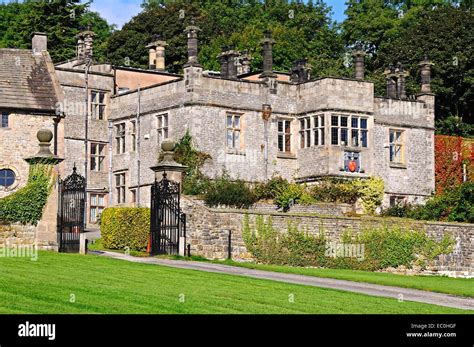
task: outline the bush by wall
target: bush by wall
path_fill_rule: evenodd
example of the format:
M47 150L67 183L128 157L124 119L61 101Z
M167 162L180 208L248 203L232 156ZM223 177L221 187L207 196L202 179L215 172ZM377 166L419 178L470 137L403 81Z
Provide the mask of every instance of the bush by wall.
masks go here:
M150 208L125 207L108 208L103 211L101 215L101 223L100 225L103 247L107 249L118 249L122 250L128 247L131 250L142 251L146 251L150 232Z
M0 199L0 220L5 222L14 223L31 224L35 225L41 220L44 208L47 202L54 180L53 170L54 166L46 161L40 161L30 165L28 180L27 185L14 193L4 198Z
M357 257L331 256L327 254L329 245L326 241L323 229L318 235L311 235L308 231L290 223L286 233L282 233L274 229L270 217L265 221L263 216L256 216L256 223L255 227L250 226L248 214L243 220L243 238L247 249L258 262L268 264L298 266L312 266L334 268L346 268L372 271L392 267L404 266L409 267L416 265L424 266L438 255L451 253L455 241L447 235L439 242L427 236L425 232L386 227L366 230L357 236L347 232L341 237L341 244L363 245L363 253Z
M454 222L463 222L474 223L474 183L470 182L466 182L454 188L446 189L442 195L435 196L427 201L425 205L420 206L404 205L399 205L386 209L381 213L385 216L405 217L422 220L447 221Z
M257 201L256 197L251 188L241 180L232 181L227 173L224 172L222 176L215 179L214 181L210 182L204 197L205 203L208 206L213 207L221 205L236 208L248 208Z

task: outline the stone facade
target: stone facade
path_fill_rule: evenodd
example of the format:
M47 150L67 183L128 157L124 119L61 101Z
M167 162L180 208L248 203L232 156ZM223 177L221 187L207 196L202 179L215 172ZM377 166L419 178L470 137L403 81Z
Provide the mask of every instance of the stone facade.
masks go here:
M182 198L182 208L187 214L187 243L191 244L191 254L203 256L212 259L226 259L228 255L228 244L229 232L231 236L231 253L234 260L246 261L252 259L246 248L242 238L243 220L245 214L249 215L250 224L254 226L256 216L261 215L266 219L271 216L273 221L273 225L279 232L286 232L290 221L311 233L318 234L322 230L329 241L340 242L344 232L349 231L355 234L366 228L386 226L400 226L400 219L346 217L338 216L304 215L295 213L261 212L249 210L211 209L189 198ZM474 271L474 228L473 224L411 221L403 221L404 226L413 230L423 230L430 236L440 241L445 234L452 236L456 242L453 253L438 257L430 266L439 271Z

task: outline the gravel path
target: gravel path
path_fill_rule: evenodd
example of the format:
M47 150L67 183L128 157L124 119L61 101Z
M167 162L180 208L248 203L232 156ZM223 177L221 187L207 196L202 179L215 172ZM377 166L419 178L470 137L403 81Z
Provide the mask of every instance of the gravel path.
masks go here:
M375 296L393 298L398 300L402 298L405 301L411 301L468 310L474 310L474 299L470 298L413 289L388 286L359 282L292 274L273 272L205 262L185 261L153 258L149 257L135 257L128 255L112 252L101 251L97 252L89 251L91 253L112 258L141 263L153 264L178 268L242 276L253 278L270 280L288 283L327 288L365 294Z

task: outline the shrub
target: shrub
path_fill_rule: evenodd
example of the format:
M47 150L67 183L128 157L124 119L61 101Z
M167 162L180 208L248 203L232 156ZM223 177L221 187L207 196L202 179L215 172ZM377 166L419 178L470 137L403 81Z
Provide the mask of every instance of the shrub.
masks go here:
M384 182L382 178L378 177L370 177L369 179L359 180L354 180L354 185L357 190L362 201L362 205L364 209L367 214L374 214L376 208L382 204L384 193Z
M332 178L333 179L326 179L319 182L315 185L311 187L310 191L310 195L317 201L333 203L346 203L351 204L355 203L359 196L359 192L357 191L357 187L350 181Z
M150 232L150 208L124 207L118 208L108 208L103 211L101 215L101 223L100 225L103 247L107 249L124 249L128 247L130 250L141 251L146 251Z
M303 202L307 202L311 199L306 192L306 186L294 183L286 186L281 186L277 188L276 193L274 200L275 205L281 208L286 212L292 205L300 203L303 198Z
M306 229L300 230L297 225L289 223L287 233L281 233L273 228L271 217L266 220L261 216L257 216L255 228L249 226L249 218L246 214L243 223L243 238L247 249L258 262L267 264L301 266L313 266L333 268L343 268L373 271L389 267L397 267L402 265L409 267L416 265L425 266L427 261L432 260L438 255L451 253L454 243L452 237L446 236L439 242L427 236L426 232L384 227L365 230L359 235L354 236L347 230L341 237L341 243L356 243L364 246L364 252L361 259L344 257L331 257L326 254L328 245L325 238L324 233L321 228L319 235L313 235Z
M279 191L289 186L290 183L285 179L279 176L273 176L270 180L265 183L257 183L254 189L255 195L258 200L265 199L274 199Z
M223 175L212 182L210 182L204 197L205 203L208 206L212 207L222 205L237 208L248 208L257 201L255 195L251 189L241 180L231 181L229 175L225 173Z
M31 224L35 225L41 220L44 208L49 197L54 180L53 167L55 166L45 161L40 161L30 165L28 181L25 187L20 189L14 193L0 200L0 220L11 223Z
M445 221L474 223L474 183L468 182L457 187L445 190L443 194L433 197L427 201L425 205L414 206L409 204L403 205L397 205L393 207L385 209L382 213L383 216L405 217L423 220Z

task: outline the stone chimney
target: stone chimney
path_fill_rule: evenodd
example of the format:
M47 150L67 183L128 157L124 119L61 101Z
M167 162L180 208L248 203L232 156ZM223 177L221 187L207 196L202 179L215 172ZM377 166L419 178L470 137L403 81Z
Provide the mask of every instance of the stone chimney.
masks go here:
M185 28L185 32L187 35L187 44L188 56L188 60L184 67L201 67L198 61L198 32L202 30L193 24Z
M272 38L271 33L271 31L267 30L264 34L264 39L262 40L263 48L263 72L260 76L260 78L265 78L270 77L275 79L276 75L273 71L273 51L272 53L273 46L275 42Z
M421 93L431 93L431 67L435 64L430 61L426 55L425 54L424 60L419 63L418 66L420 67L421 79Z
M44 51L47 51L47 34L39 32L34 32L32 38L32 50L34 54L39 54Z
M95 35L95 33L89 30L87 30L79 33L77 36L78 41L77 42L77 59L80 60L84 60L88 58L92 58L93 56L93 39Z
M310 78L310 70L308 66L307 65L307 59L299 59L295 61L291 71L290 81L293 83L302 83L307 82Z
M220 62L220 77L223 78L228 78L228 66L229 62L228 51L228 46L222 46L221 48L221 52L218 56L218 58Z
M234 46L231 46L229 51L228 52L228 73L227 75L229 79L236 79L237 77L237 72L238 58L240 54L238 51L236 51Z
M149 69L152 70L165 71L165 48L167 45L166 41L156 40L145 47L149 48Z
M362 51L360 46L358 46L356 50L352 53L355 71L355 78L359 80L364 80L365 70L365 52Z
M406 78L409 74L405 70L403 66L400 62L399 63L398 61L396 70L395 70L397 78L397 84L398 98L403 99L403 100L407 99L406 90Z
M238 67L238 75L250 73L251 71L251 66L250 68L251 61L251 57L246 49L245 51L242 51L240 56L239 59L240 63Z
M387 89L387 97L390 98L397 98L397 84L395 68L391 63L388 68L388 69L385 70L384 74L386 75Z

